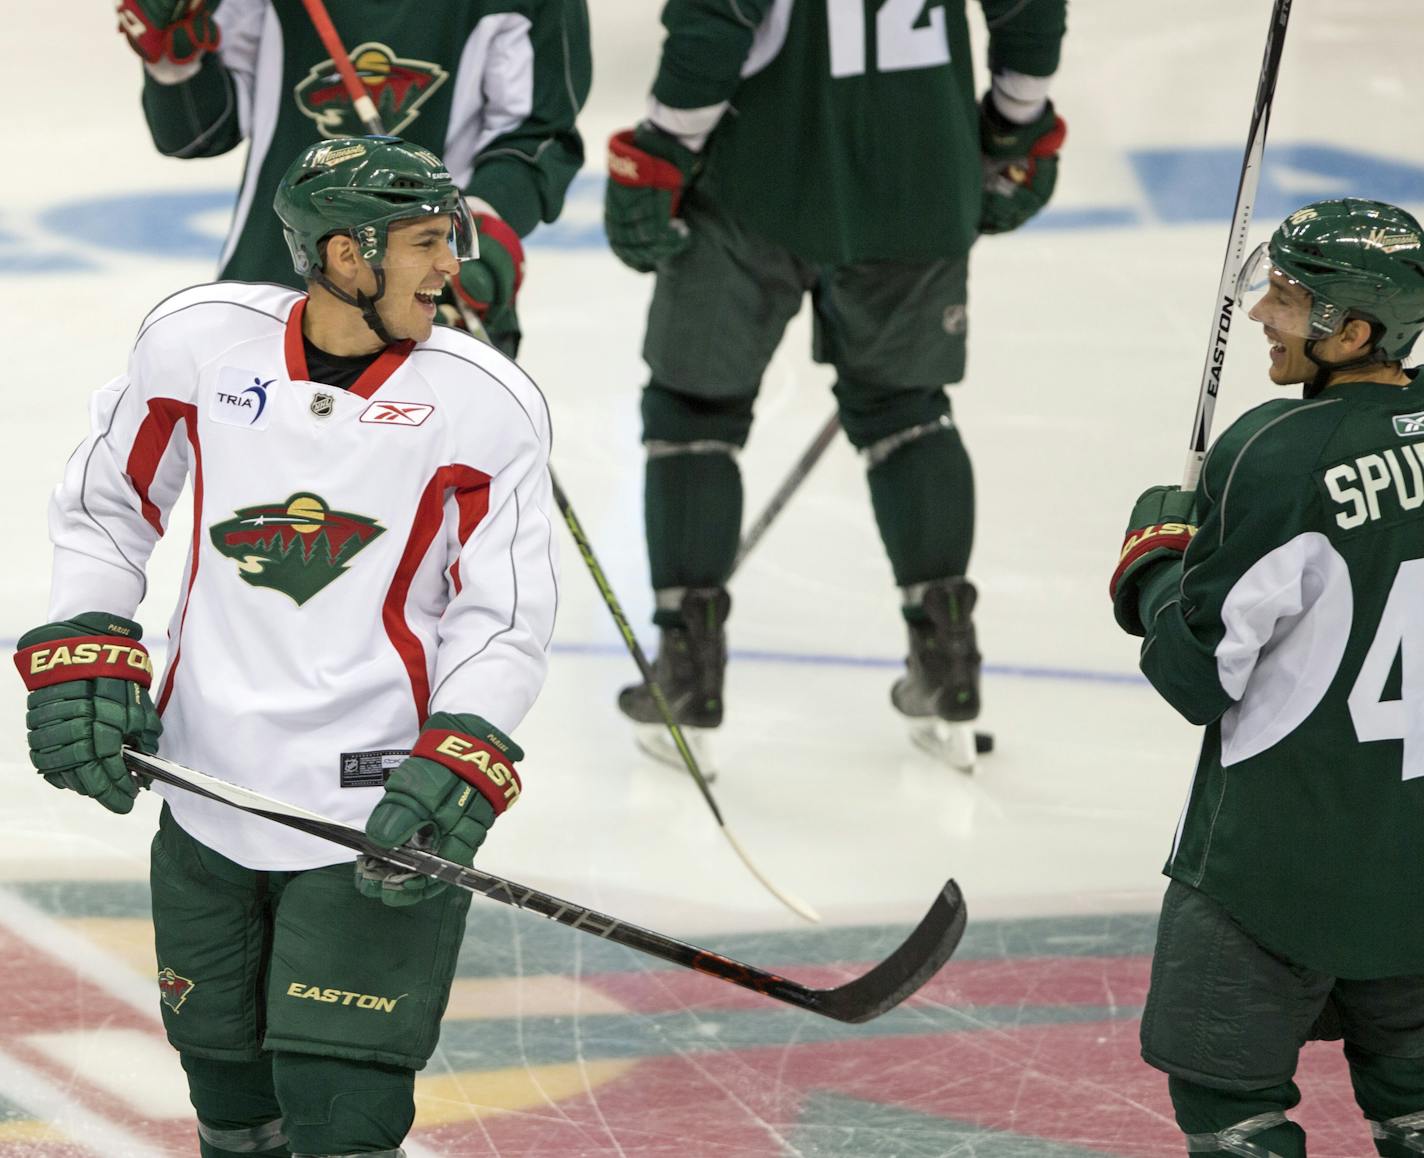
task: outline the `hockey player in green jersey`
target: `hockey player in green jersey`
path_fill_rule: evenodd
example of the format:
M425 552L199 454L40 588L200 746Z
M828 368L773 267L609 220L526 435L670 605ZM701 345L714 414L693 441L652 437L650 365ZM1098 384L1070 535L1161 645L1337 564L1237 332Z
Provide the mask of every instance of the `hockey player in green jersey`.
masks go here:
M1066 0L982 0L989 27L990 90L976 107L965 0L910 5L852 0L668 0L662 18L667 34L645 121L611 139L604 223L614 252L628 267L657 273L643 351L652 375L643 393L646 529L661 646L655 672L685 727L708 728L721 724L728 580L738 545L743 495L736 455L748 437L759 383L787 325L809 292L815 309L815 358L833 366L840 423L864 458L875 516L901 595L909 636L908 670L891 691L895 707L918 722L949 721L962 740L979 711L979 656L972 617L977 592L967 577L974 523L973 475L944 387L964 376L968 255L977 235L1017 229L1045 204L1053 189L1065 127L1047 96L1064 32ZM661 720L646 686L635 684L618 697L623 712L642 725Z
M469 200L478 231L479 259L465 263L447 295L442 317L457 318L453 294L482 319L493 343L513 356L521 336L515 302L525 273L522 240L540 223L557 219L569 184L582 163L583 149L574 122L589 89L591 70L586 0L450 0L434 5L417 0L345 0L334 7L333 21L388 130L443 157ZM335 66L297 0L120 0L120 28L144 62L143 107L155 144L163 154L183 158L219 156L249 139L250 149L219 276L226 280L273 281L298 287L276 219L268 210L287 161L316 134L331 139L364 134Z
M1144 1059L1167 1074L1176 1115L1192 1155L1305 1156L1305 1132L1284 1116L1300 1099L1293 1078L1301 1045L1314 1037L1343 1038L1355 1093L1381 1156L1424 1154L1424 641L1424 387L1403 364L1424 326L1424 245L1418 220L1389 204L1351 199L1317 202L1291 215L1245 266L1238 295L1268 339L1272 382L1304 386L1303 397L1273 400L1244 414L1210 449L1195 496L1173 487L1152 487L1137 501L1111 588L1116 619L1131 634L1143 636L1141 669L1171 705L1206 730L1196 773L1165 871L1169 877L1141 1033Z

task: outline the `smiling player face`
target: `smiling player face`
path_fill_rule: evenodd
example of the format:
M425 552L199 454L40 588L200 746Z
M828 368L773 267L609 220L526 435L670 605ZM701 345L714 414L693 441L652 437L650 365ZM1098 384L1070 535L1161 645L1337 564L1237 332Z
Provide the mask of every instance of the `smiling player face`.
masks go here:
M451 244L453 221L449 214L395 221L389 227L384 261L385 288L376 308L391 338L424 341L432 332L436 311L435 301L441 293L447 277L458 273L459 263ZM368 292L375 292L375 273L366 270L363 279L369 279Z

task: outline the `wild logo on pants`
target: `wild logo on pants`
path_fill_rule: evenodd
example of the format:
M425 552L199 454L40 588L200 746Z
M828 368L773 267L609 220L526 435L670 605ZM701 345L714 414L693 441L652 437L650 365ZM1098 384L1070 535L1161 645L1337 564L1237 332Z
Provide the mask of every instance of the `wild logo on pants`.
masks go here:
M158 981L162 1003L177 1013L196 985L192 980L178 975L171 968L163 967L158 974Z

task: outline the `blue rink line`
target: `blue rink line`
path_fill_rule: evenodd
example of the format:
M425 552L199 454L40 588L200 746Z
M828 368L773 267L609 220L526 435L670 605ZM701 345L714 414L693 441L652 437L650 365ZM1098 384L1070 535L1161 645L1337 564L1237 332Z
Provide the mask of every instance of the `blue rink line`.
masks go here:
M903 658L803 653L756 649L730 649L729 656L737 661L824 667L839 667L897 669L903 666ZM1137 686L1148 684L1141 674L1021 665L985 664L982 671L987 675L1034 680ZM587 643L555 642L551 650L556 654L604 657L626 655L626 647L620 643ZM16 637L0 637L0 649L12 653L16 645ZM149 649L156 659L167 650L159 643Z
M774 663L820 667L845 667L895 669L903 667L903 658L789 652L769 650L733 648L729 652L729 658L746 662ZM1021 665L985 664L982 670L987 675L1036 680L1127 685L1147 685L1146 679L1141 674ZM627 653L622 643L572 643L554 642L553 653L601 656L621 656Z

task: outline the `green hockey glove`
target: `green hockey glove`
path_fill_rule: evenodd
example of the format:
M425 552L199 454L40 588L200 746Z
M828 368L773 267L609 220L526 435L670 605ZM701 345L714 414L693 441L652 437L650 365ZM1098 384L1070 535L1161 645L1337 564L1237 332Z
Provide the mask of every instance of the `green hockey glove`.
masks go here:
M618 132L609 139L609 178L605 188L604 225L611 249L621 262L638 272L651 272L659 263L681 252L688 243L688 228L679 216L683 194L700 169L701 158L672 135L645 121L634 129Z
M120 0L117 7L119 31L125 35L134 51L149 64L190 64L205 53L217 51L221 41L221 31L209 12L207 0Z
M984 187L979 231L985 234L1001 233L1019 228L1044 207L1050 198L1056 183L1058 155L1066 137L1066 125L1049 100L1038 118L1025 124L1016 124L1001 115L990 93L985 95L980 107L980 129Z
M390 849L407 843L468 867L496 818L520 796L520 781L514 766L523 756L522 749L499 730L476 715L437 712L428 718L409 757L390 774L383 796L367 821L366 832L375 843ZM372 856L363 856L356 863L356 886L362 894L396 907L413 904L446 888L444 882L399 868Z
M126 769L119 749L127 744L155 754L162 726L148 693L154 671L146 649L140 644L142 628L130 620L100 612L86 612L66 621L36 627L19 638L14 661L29 691L26 721L31 762L50 784L93 797L113 812L128 813L139 788Z
M1140 606L1144 588L1162 569L1162 564L1174 563L1182 557L1197 529L1192 511L1195 494L1173 486L1150 486L1137 500L1132 511L1120 556L1110 582L1110 594L1117 623L1129 634L1143 637L1146 633Z

